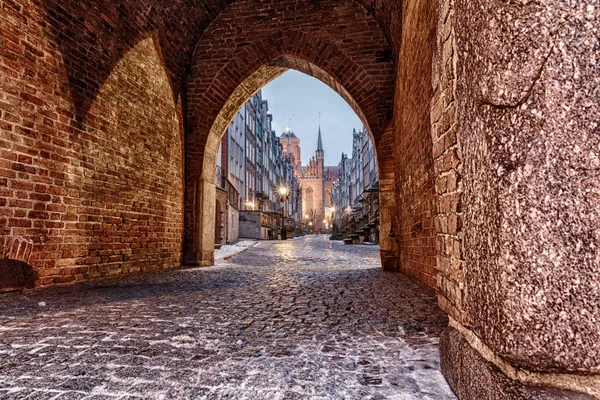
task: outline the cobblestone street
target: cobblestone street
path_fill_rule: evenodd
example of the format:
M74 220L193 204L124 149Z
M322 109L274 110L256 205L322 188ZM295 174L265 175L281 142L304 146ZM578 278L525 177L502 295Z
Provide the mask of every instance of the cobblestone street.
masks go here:
M0 399L204 398L211 399L455 399L439 370L438 337L447 320L433 299L402 275L381 271L378 246L345 246L338 242L329 242L322 236L311 236L283 242L261 242L240 254L213 267L175 270L31 291L0 296Z

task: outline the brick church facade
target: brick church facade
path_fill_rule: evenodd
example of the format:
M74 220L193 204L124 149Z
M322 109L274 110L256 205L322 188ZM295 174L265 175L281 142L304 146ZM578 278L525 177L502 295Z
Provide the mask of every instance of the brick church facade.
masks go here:
M312 222L316 230L326 230L326 218L328 214L333 206L332 196L334 184L338 181L339 166L324 166L324 151L322 140L321 128L319 126L317 149L314 156L310 159L307 165L302 166L300 140L292 131L288 129L281 135L280 140L283 146L284 154L291 158L292 163L294 170L294 174L298 179L302 193L302 208L304 216L304 222L308 224Z

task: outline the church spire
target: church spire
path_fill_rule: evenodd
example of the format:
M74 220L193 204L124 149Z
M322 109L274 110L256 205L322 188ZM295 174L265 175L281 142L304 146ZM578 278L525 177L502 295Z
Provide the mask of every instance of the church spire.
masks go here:
M319 124L318 137L317 152L324 152L322 141L321 128L320 124L321 122L321 112L319 112Z
M318 140L317 151L324 152L323 147L322 140L321 129L319 125L318 138Z

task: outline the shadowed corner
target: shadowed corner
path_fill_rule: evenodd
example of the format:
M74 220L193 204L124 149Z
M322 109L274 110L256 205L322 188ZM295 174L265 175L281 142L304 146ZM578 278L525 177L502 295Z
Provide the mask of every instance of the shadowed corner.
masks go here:
M34 286L36 275L32 266L25 262L12 259L5 258L0 260L0 293L20 291L27 289L33 288Z
M184 41L195 34L194 30L187 32L183 27L181 32L172 32L162 26L156 27L154 23L161 12L160 7L152 8L138 22L143 28L139 31L130 21L130 16L136 14L134 6L120 3L116 8L111 0L102 0L91 2L103 12L100 19L93 13L89 13L84 23L78 19L72 18L72 15L80 12L85 13L86 6L85 2L79 2L74 5L55 0L43 0L42 4L46 15L48 36L53 37L60 50L74 108L73 124L79 129L85 129L88 115L105 83L111 76L115 68L120 62L135 46L139 42L150 36L154 38L157 47L174 53L187 52L192 45ZM184 67L173 57L165 57L159 52L169 80L173 98L177 98L182 93L180 76ZM204 26L216 10L199 9L198 16L190 12L188 18L197 17L199 26ZM116 39L115 31L119 33L120 38ZM80 57L83 51L86 57ZM97 29L90 29L93 25Z

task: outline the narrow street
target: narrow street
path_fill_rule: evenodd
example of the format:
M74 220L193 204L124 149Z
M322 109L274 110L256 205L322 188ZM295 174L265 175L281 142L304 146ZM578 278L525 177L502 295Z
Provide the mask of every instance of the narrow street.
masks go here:
M309 236L284 242L261 242L228 260L220 260L215 267L186 269L146 274L0 296L0 399L102 399L106 398L265 399L455 399L439 370L438 336L448 321L433 299L401 274L383 272L380 267L378 246L345 246L339 242L330 242L322 236Z

